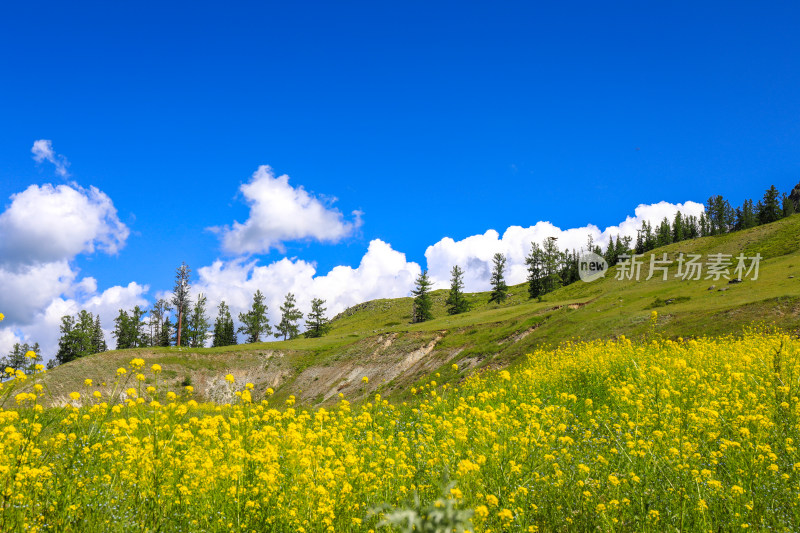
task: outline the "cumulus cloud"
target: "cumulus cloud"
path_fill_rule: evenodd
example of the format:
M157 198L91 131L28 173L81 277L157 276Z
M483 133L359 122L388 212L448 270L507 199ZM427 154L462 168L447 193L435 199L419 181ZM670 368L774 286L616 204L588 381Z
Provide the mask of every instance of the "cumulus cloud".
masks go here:
M76 254L99 250L113 253L123 245L129 230L119 222L110 199L95 188L87 191L70 187L34 186L12 197L12 204L0 217L0 235L18 232L26 237L0 242L0 309L8 316L0 329L0 354L7 352L14 342L41 342L47 356L55 353L61 316L85 309L100 316L106 330L107 343L112 344L110 329L118 310L147 305L147 286L132 283L98 292L94 278L79 278L79 272L69 263ZM218 303L225 299L235 317L249 308L254 292L259 289L266 295L271 324L279 322L279 308L287 292L293 292L302 311L307 313L312 297L325 299L329 317L351 306L372 299L408 296L422 268L388 243L378 239L372 240L357 267L339 266L319 275L315 264L299 259L284 258L265 265L246 257L217 261L197 269L193 288L194 298L200 291L208 297L208 313L213 321ZM511 226L501 234L493 229L458 241L446 237L427 248L425 255L429 272L437 287L447 287L452 266L458 263L465 271L466 290L488 290L492 255L498 251L507 255L507 281L512 284L525 281L526 271L524 261L532 241L541 243L549 237L557 237L560 248L581 249L590 235L595 243L605 248L610 237L635 236L644 219L654 225L678 212L699 217L704 207L696 202L677 204L661 203L639 206L624 221L601 230L595 225L563 229L543 220L529 227ZM359 221L345 222L340 212L325 207L301 188L289 187L287 175L275 178L269 167L261 167L241 190L251 205L251 215L247 222L222 229L223 242L228 250L243 254L265 251L288 239L307 238L335 241L352 232ZM29 216L31 209L39 209L39 216ZM161 292L155 297L169 297L169 292Z
M94 187L87 190L76 186L46 184L41 186L32 185L22 192L11 196L12 203L0 216L0 264L38 264L74 258L78 253L90 253L96 250L111 254L116 253L124 244L129 234L128 228L118 219L116 210L111 200L106 194Z
M321 201L308 193L302 186L292 187L289 183L289 176L284 174L276 177L271 167L263 164L253 175L251 180L239 188L250 208L249 218L243 223L234 222L232 226L210 228L221 234L222 244L225 250L237 254L265 253L274 248L282 250L282 242L307 239L335 243L352 234L361 225L360 212L353 211L353 221L346 221L340 211L326 205Z
M693 216L699 218L705 209L703 204L691 201L674 204L664 201L653 204L641 204L634 210L634 216L627 216L625 220L618 225L609 227L605 229L599 239L601 245L605 246L610 236L619 236L636 238L637 231L641 228L642 222L648 221L654 228L666 217L671 223L678 211L685 216Z
M28 324L33 322L37 314L55 298L71 290L78 274L74 271L66 260L52 262L34 265L26 265L19 268L11 269L0 267L0 307L6 316L7 324Z
M16 331L10 327L0 327L0 356L6 356L10 351L15 343L21 343L25 342L22 333Z
M79 283L70 288L65 289L65 292L73 292L73 298L57 296L50 298L31 314L31 319L15 326L0 328L0 355L7 354L15 342L39 342L43 355L47 360L56 354L60 333L61 318L65 315L74 315L83 309L100 316L106 341L113 348L114 340L111 335L114 319L117 315L119 309L130 309L137 305L144 307L148 305L145 295L149 287L132 282L125 286L114 286L100 293L96 292L96 282L91 278L86 278Z
M211 265L197 269L198 278L193 287L194 294L201 292L207 296L211 310L210 315L217 316L213 309L223 299L230 307L234 316L249 309L255 291L260 290L264 293L269 309L270 323L274 325L280 320L279 308L287 292L292 292L296 297L299 306L305 313L310 307L311 298L326 299L327 314L332 316L355 304L378 298L392 298L408 296L421 269L418 264L406 260L406 255L395 250L387 243L377 239L370 242L368 249L357 267L337 266L325 275L317 275L315 266L309 262L284 258L267 265L259 265L257 261L248 261L241 259L230 261L217 260Z
M51 140L43 139L35 140L31 150L34 160L40 163L46 160L55 166L56 173L60 176L65 178L69 176L67 169L70 164L64 155L56 154L53 149Z
M303 312L309 310L311 298L325 298L330 317L357 303L379 298L392 298L408 296L421 269L420 265L407 260L405 254L393 249L389 243L376 239L371 242L358 267L338 266L327 273L318 275L314 264L301 260L284 258L266 265L249 259L220 260L197 270L198 277L193 287L194 298L200 291L208 297L210 316L215 316L214 309L222 299L230 306L234 317L249 308L253 293L259 288L265 295L272 325L279 321L279 308L287 292L294 293ZM633 214L617 225L603 229L591 224L583 227L562 229L543 221L529 227L511 226L501 236L495 229L457 241L447 237L427 248L425 255L429 272L437 288L448 287L451 267L458 263L465 271L465 286L469 291L488 290L492 256L498 251L507 256L507 281L512 284L524 282L526 275L525 256L529 253L531 241L542 243L547 237L557 237L560 248L577 249L585 247L589 236L600 246L605 247L610 237L634 236L645 219L655 225L665 217L673 218L676 212L698 216L703 210L702 204L691 202L676 204L662 203L638 206ZM165 291L159 297L169 297Z
M118 301L126 308L130 302L145 303L141 295L147 289L134 283L125 288L117 287L98 293L96 279L89 277L80 278L78 269L71 263L77 255L99 251L113 255L123 246L129 234L128 228L119 221L116 210L110 198L97 188L84 189L75 184L54 186L48 185L33 185L10 198L11 202L0 215L0 308L7 318L0 325L0 355L4 354L14 342L39 342L47 358L55 353L61 315L75 313L82 308L101 312L101 320L110 325L114 317L111 304ZM46 158L50 144L33 145Z
M493 255L498 252L505 254L507 259L506 281L510 284L522 283L526 278L525 258L530 250L531 242L543 243L548 237L557 237L560 249L578 250L585 248L589 236L604 249L611 237L628 236L635 239L637 230L641 228L642 222L647 221L655 226L665 217L672 220L677 212L698 217L704 210L703 204L689 201L683 203L674 204L666 202L639 205L634 212L618 225L608 227L603 230L592 224L577 228L561 229L548 222L541 221L530 227L511 226L501 236L496 230L492 230L457 241L447 237L427 248L425 255L429 272L437 288L447 287L452 266L458 264L465 272L464 280L466 291L488 290Z

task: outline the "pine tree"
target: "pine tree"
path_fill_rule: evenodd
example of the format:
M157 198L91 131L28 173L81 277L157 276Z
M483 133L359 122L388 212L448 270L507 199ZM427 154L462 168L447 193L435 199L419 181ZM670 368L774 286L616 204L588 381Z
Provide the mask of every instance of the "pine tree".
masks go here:
M587 245L585 249L585 250L589 252L593 252L594 250L594 241L593 236L589 233L587 240Z
M143 318L147 311L136 305L131 312L129 326L130 330L128 334L131 342L131 347L138 347L147 346L148 342L146 333L145 332L145 325Z
M55 358L59 361L59 365L73 360L78 357L72 345L71 334L75 324L74 317L67 315L61 317L60 335L58 350Z
M92 349L94 353L99 353L107 351L107 345L102 328L99 313L95 318L92 330L92 337L91 339Z
M763 199L759 204L759 208L757 213L757 217L760 224L765 224L773 222L781 218L782 212L779 200L779 192L773 184L765 193Z
M720 195L716 195L709 198L705 207L705 212L708 225L708 233L712 236L729 232L733 223L734 214L729 202Z
M728 233L732 231L735 213L729 202L726 200L720 200L720 205L718 209L720 216L720 225L721 233Z
M161 325L159 332L158 346L165 347L171 346L172 342L172 334L174 328L168 315Z
M561 281L562 285L568 285L580 280L579 262L580 264L580 255L577 251L573 249L572 252L565 251L562 255L562 260Z
M25 354L27 350L19 343L14 343L12 350L7 357L5 363L4 367L9 367L15 370L24 370L26 366Z
M631 245L632 239L630 236L618 236L615 248L615 255L617 262L621 256L630 252ZM667 233L669 233L669 224L667 221Z
M699 233L701 237L705 237L710 235L708 222L705 211L700 215L699 224Z
M178 318L176 334L177 335L176 346L182 346L188 344L182 338L182 330L184 318L191 305L189 293L190 286L191 270L183 261L181 265L176 271L175 282L173 293L172 302L178 314Z
M782 198L782 216L787 217L792 215L796 213L795 205L791 198L785 193L783 193Z
M645 233L644 244L645 252L654 249L656 246L656 237L653 231L652 226L648 220L644 225Z
M257 290L253 298L253 302L250 310L246 313L239 313L239 320L242 324L238 330L246 335L245 343L255 343L260 341L262 335L272 335L272 331L267 314L268 308L265 302L265 298L261 291Z
M605 260L610 267L616 264L616 248L614 240L613 235L609 236L609 241L608 246L604 255Z
M686 239L693 239L699 237L699 225L698 218L693 215L684 218L684 223Z
M234 345L238 344L237 332L235 327L234 322L229 312L226 321L224 322L223 333L223 338L228 346Z
M743 210L740 206L735 209L735 215L734 228L733 226L734 231L738 231L743 229L744 223L744 215Z
M93 315L89 312L85 310L80 310L77 317L76 327L83 333L88 341L84 347L91 353L96 353L93 351L94 345L92 341L94 332L94 325L95 321Z
M752 199L748 199L744 201L742 208L742 229L748 229L756 226L758 222L756 211L754 207Z
M708 199L706 203L704 212L706 216L706 220L708 227L708 235L715 235L718 233L716 219L717 219L715 207L715 197L713 196Z
M187 335L190 347L197 348L204 347L210 324L206 312L206 307L207 299L201 292L191 310L191 313L187 322L188 330Z
M426 321L433 318L432 309L432 301L430 295L430 290L432 285L426 269L418 277L415 281L415 288L411 291L414 297L412 311L412 322L417 323Z
M637 230L637 237L635 243L634 250L636 254L642 254L646 251L645 248L644 234L645 220L642 223L642 228Z
M145 324L142 319L148 311L141 309L138 305L129 313L121 309L115 321L115 326L112 334L116 339L116 349L124 349L145 346L149 344L147 335L145 332Z
M0 372L7 368L11 368L15 370L21 370L27 372L31 372L34 366L42 361L41 351L38 342L32 344L24 343L25 344L14 343L12 350L7 356L0 358ZM32 352L36 355L32 358L27 357L28 352Z
M214 325L212 347L236 345L236 340L234 326L232 318L228 307L225 301L221 301L218 307L218 315Z
M470 308L463 291L464 287L463 278L464 271L457 265L454 265L451 271L451 285L449 293L445 303L449 314L453 315L465 312Z
M656 238L658 247L667 245L672 242L672 231L668 220L665 216L658 228L657 234ZM621 239L617 241L619 243Z
M495 253L493 257L493 268L490 281L492 287L492 291L490 297L489 302L495 302L500 303L504 302L507 296L508 288L504 279L504 272L506 263L506 259L504 255L500 253Z
M56 358L60 364L62 364L93 353L97 353L95 342L96 333L95 328L97 323L91 314L85 311L81 311L77 318L67 315L62 317L62 322L60 328L61 335L59 339L58 350L56 354Z
M305 337L314 338L320 337L326 334L330 328L329 320L325 315L326 309L324 306L325 300L317 298L313 298L311 302L311 309L306 318L306 328Z
M31 345L25 344L24 347L26 352L31 351L36 354L34 358L29 360L31 366L40 363L43 359L41 353L41 349L38 342L35 342Z
M291 293L287 293L284 303L280 308L281 314L281 320L276 327L278 333L276 336L282 335L284 340L296 338L299 334L299 330L297 322L302 319L303 314L296 306L295 296Z
M673 220L672 229L672 242L679 242L685 239L684 221L682 215L678 210Z
M162 331L165 320L172 309L167 301L159 298L153 306L150 312L150 318L149 322L150 328L150 346L160 346L161 344Z
M127 312L120 308L119 313L114 322L115 326L112 334L116 339L116 350L130 348L134 346L134 339L131 333L131 319Z
M536 242L531 242L531 250L525 261L527 266L528 275L527 277L529 298L537 298L545 293L544 288L545 267L544 264L544 254L542 250Z
M542 250L543 268L542 289L542 295L553 291L560 287L562 283L562 279L559 273L562 267L564 255L558 247L557 242L557 237L548 237L545 241Z

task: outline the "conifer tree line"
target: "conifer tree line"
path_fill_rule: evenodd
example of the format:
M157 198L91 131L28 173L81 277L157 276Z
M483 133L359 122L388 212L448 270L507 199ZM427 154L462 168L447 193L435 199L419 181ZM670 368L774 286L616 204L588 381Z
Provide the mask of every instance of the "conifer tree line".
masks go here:
M240 325L237 329L226 301L220 302L213 325L208 316L207 299L201 292L193 302L191 296L191 269L183 262L176 270L173 292L169 299L159 299L149 310L136 306L129 310L119 309L112 333L118 349L162 346L203 347L210 338L213 347L236 345L239 341L237 335L242 333L245 343L259 342L273 335L264 294L258 289L248 310L238 315ZM800 212L800 183L788 194L781 194L775 186L770 186L756 203L749 199L735 209L720 195L710 196L700 217L688 216L678 212L671 221L665 217L656 227L644 220L634 240L630 237L610 237L605 251L595 244L590 236L585 249L604 257L610 267L616 265L624 255L645 253L658 247L685 240L728 233L770 223ZM526 258L528 291L529 298L537 298L579 280L580 250L560 250L556 237L549 237L541 245L533 242ZM74 316L66 315L61 320L59 345L57 355L49 364L62 364L86 355L107 350L99 317L83 310ZM423 322L433 318L431 293L432 282L425 269L414 282L411 322ZM299 322L304 318L292 293L288 293L280 307L281 319L275 326L275 336L287 340L300 336ZM463 270L456 264L451 271L451 285L445 304L450 315L466 312L471 307L464 293ZM492 259L490 303L502 304L508 298L508 287L505 280L506 257L498 252ZM305 322L305 337L318 337L326 334L330 328L323 299L313 298ZM38 344L17 344L8 355L0 359L0 364L13 368L29 363L22 360L29 348L38 354Z
M538 297L559 287L579 279L578 272L579 253L575 251L569 252L559 250L556 237L547 238L542 248L534 241L530 254L525 260L528 267L528 290L530 298ZM411 319L414 324L433 319L431 293L432 283L425 269L415 281L415 287L412 291L413 298ZM504 304L509 295L509 289L505 280L506 258L503 253L494 253L492 260L492 268L489 281L491 288L488 303ZM464 293L463 272L460 266L456 265L452 267L450 287L445 303L448 314L453 315L465 312L470 309L470 304Z
M593 252L605 258L609 266L617 265L621 257L632 253L642 254L658 247L685 240L737 231L772 222L800 212L800 183L788 194L781 194L773 185L765 192L763 198L754 205L752 200L746 200L740 208L732 209L728 201L719 195L711 196L705 206L705 212L699 217L684 215L678 211L672 221L666 218L655 228L644 220L635 241L629 236L610 237L605 251L589 237L585 250ZM548 237L541 245L532 241L530 252L526 257L528 298L540 298L550 292L579 280L580 250L561 250L558 246L556 237ZM416 280L413 292L412 322L421 322L433 318L430 292L431 282L425 269ZM469 306L463 292L463 270L457 265L451 270L451 287L445 302L448 314L458 314L468 310ZM506 299L509 291L504 279L506 259L502 253L496 253L492 260L490 303L503 303Z
M0 372L2 372L0 379L4 379L8 377L7 369L27 371L34 365L41 363L42 359L41 352L38 342L32 344L24 343L15 343L12 348L11 352L7 355L0 358ZM33 352L36 357L30 358L26 357L27 352Z
M424 322L433 318L432 308L433 304L430 292L433 284L428 275L427 268L421 272L415 281L415 287L412 291L413 297L411 319L412 323ZM451 271L451 277L450 288L445 303L448 314L455 315L468 311L471 307L465 295L463 279L464 272L459 265L454 265ZM504 279L504 274L506 259L500 252L493 255L493 268L490 281L492 287L489 302L503 303L507 297L508 289Z
M119 309L111 334L115 340L115 349L177 346L195 348L204 347L210 338L212 348L239 344L238 334L243 334L245 343L261 342L274 334L267 314L268 308L264 294L258 289L254 294L250 308L237 316L241 325L237 329L228 305L224 300L219 303L213 324L208 316L207 297L200 292L194 300L191 296L191 269L183 262L176 272L173 293L169 299L159 298L149 310L136 305L130 310ZM87 355L108 350L99 317L82 309L76 316L63 316L58 351L52 364L62 364ZM304 315L297 306L295 296L289 292L280 308L281 320L275 327L275 335L285 340L294 339L300 335L300 322ZM329 331L329 320L326 315L325 300L314 298L306 322L305 337L321 337ZM29 350L28 345L16 346L9 356L1 360L11 361L6 365L15 369L20 365L30 363L19 356Z
M81 310L76 316L67 315L62 317L60 328L61 334L55 359L58 364L66 363L83 356L106 351L107 347L104 337L99 315L95 316L86 310Z
M643 254L659 247L685 240L733 232L776 221L800 212L800 183L788 194L780 194L775 185L768 188L761 199L754 205L752 199L745 200L740 208L733 209L728 201L719 195L710 197L705 206L705 211L698 217L677 213L671 221L665 217L655 228L647 221L643 221L635 241L629 236L610 237L605 251L593 243L591 235L585 249L604 257L610 267L616 265L622 256L633 254ZM540 246L533 242L531 252L527 258L529 298L538 298L562 286L568 285L578 280L580 253L574 250L561 252L556 245L556 237L550 237Z
M645 221L637 232L637 237L633 251L638 254L644 253L658 247L685 240L734 232L773 222L800 212L800 183L789 194L785 193L781 194L774 185L768 188L761 199L755 205L752 199L745 200L742 205L734 209L729 202L720 195L712 196L707 200L704 213L697 217L684 215L677 213L672 221L664 218L656 228ZM607 262L610 257L607 250L605 255Z

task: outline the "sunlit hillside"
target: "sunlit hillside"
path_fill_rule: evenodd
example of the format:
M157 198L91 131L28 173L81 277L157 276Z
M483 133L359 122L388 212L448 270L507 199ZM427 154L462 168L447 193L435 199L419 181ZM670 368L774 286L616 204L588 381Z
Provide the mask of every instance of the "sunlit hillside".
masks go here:
M657 309L660 332L670 338L733 333L758 320L790 330L800 327L800 214L774 223L731 234L685 241L652 251L659 258L664 252L674 261L680 253L762 255L757 281L745 276L743 283L732 284L725 280L684 280L675 277L676 265L671 266L667 282L658 278L618 281L614 267L605 278L589 283L577 282L546 295L541 301L528 299L526 285L511 286L509 299L502 305L488 303L488 293L468 294L473 310L453 317L444 310L445 291L434 291L434 320L411 325L411 299L377 300L358 305L334 319L331 332L321 338L204 349L168 348L113 351L86 357L54 369L47 377L56 397L63 399L88 377L109 388L117 368L136 356L161 364L163 385L176 392L191 383L200 399L228 400L223 376L230 373L239 380L255 383L255 394L262 395L267 388L273 388L280 399L293 395L303 404L333 403L340 392L353 399L372 392L403 398L411 385L429 380L437 371L447 380L461 379L448 368L457 363L462 370L513 365L539 346L555 346L568 339L637 338L647 332L650 312ZM359 380L366 375L371 381L365 388Z

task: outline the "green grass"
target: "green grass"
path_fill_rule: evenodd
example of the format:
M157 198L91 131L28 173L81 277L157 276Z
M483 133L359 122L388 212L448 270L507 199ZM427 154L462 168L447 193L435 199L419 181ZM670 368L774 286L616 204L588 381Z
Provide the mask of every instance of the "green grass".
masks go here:
M203 349L155 348L115 351L90 356L54 369L47 375L52 387L63 394L79 388L86 376L98 382L111 379L116 369L137 356L163 366L170 387L178 391L187 376L201 397L217 377L230 373L256 384L256 394L273 387L278 398L296 395L300 403L330 402L339 391L353 397L375 390L403 397L410 385L429 379L438 372L446 379L460 379L442 372L454 363L470 370L514 365L538 346L559 344L568 340L645 336L651 311L657 309L659 330L667 337L695 337L739 331L745 326L759 320L791 331L800 328L800 214L780 221L746 231L676 243L652 252L676 259L679 253L763 255L758 279L736 284L712 280L684 281L673 278L674 267L668 280L617 281L613 267L606 277L591 283L578 282L549 294L540 300L529 300L525 284L510 287L508 300L502 304L488 304L489 293L468 294L472 310L460 315L447 315L445 307L446 290L432 292L434 320L419 324L410 324L411 298L373 300L355 306L333 320L331 332L326 337ZM369 376L369 387L361 387L361 376Z

